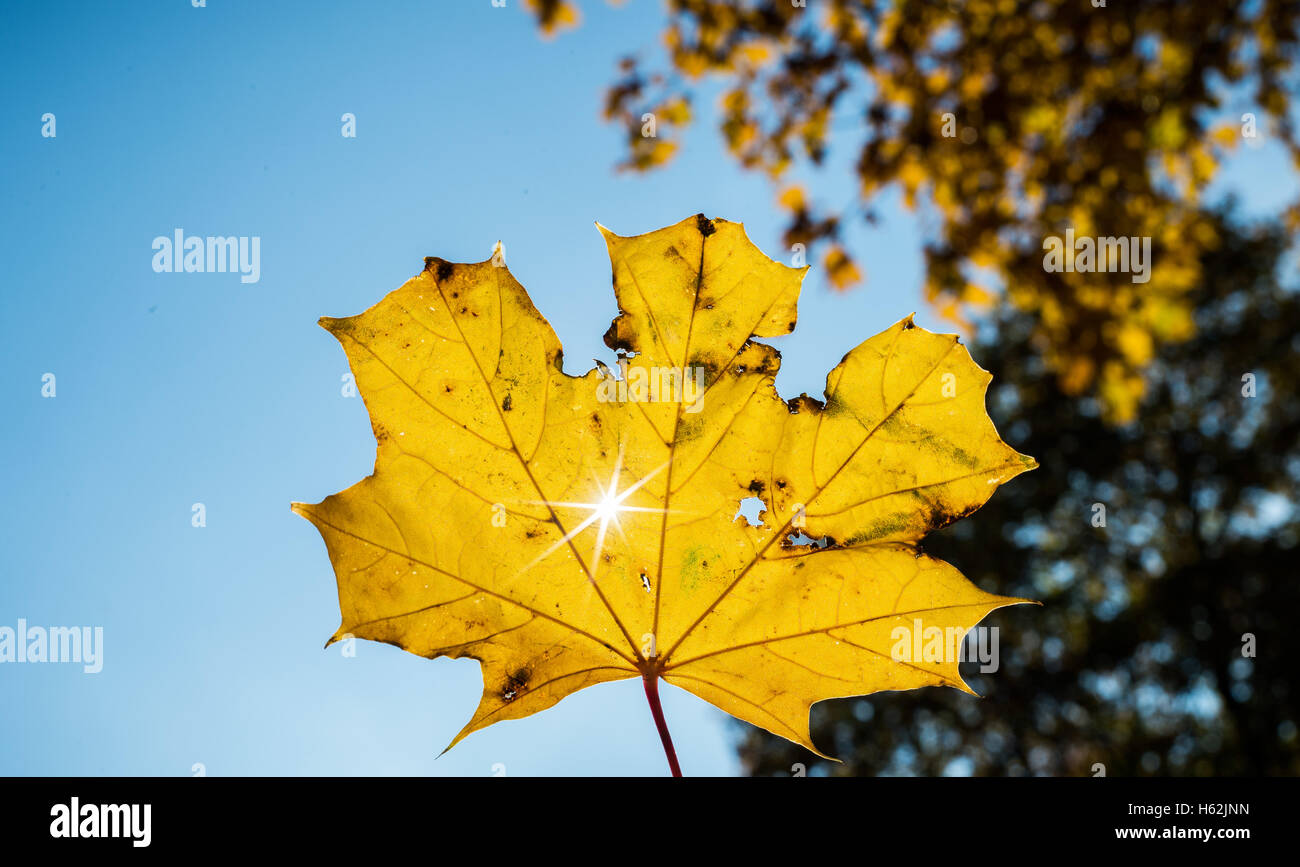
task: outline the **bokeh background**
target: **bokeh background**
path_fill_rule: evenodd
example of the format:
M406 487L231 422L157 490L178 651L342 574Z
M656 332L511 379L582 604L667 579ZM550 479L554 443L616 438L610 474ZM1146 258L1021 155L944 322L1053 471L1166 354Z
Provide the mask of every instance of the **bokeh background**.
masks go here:
M1288 210L1299 194L1289 136L1294 53L1295 3L1223 4L1232 15L1200 15L1187 52L1168 53L1185 23L1170 4L873 4L659 2L599 3L383 2L49 2L0 4L0 243L4 249L0 495L0 623L103 626L105 668L90 676L74 665L0 665L0 773L7 774L328 774L663 774L666 764L636 680L581 691L540 716L494 726L437 757L474 709L482 686L473 661L424 660L384 645L320 648L339 623L334 580L319 534L287 508L340 490L371 471L375 446L360 398L343 396L344 353L315 319L357 313L422 268L424 255L479 262L502 240L510 267L561 336L569 373L613 356L600 339L615 311L599 222L624 235L651 230L698 212L744 222L755 244L786 262L801 242L813 264L777 383L782 395L818 394L843 352L912 311L927 329L963 332L977 361L996 375L989 408L1007 441L1042 464L928 544L986 590L1041 599L1045 607L999 611L1002 669L967 677L984 699L936 689L822 703L813 710L817 742L847 761L833 766L665 686L664 706L686 774L787 773L798 762L815 774L1091 774L1283 774L1300 770L1297 697L1285 658L1295 591L1300 434L1300 307ZM1129 56L1172 68L1134 92L1146 136L1120 159L1105 153L1106 117L1129 118L1124 81L1085 81L1105 113L1055 119L1067 129L1044 159L1043 206L990 163L962 167L939 140L866 171L863 135L910 135L937 122L923 86L894 93L866 71L914 54L902 19L967 27L947 61L971 68L935 87L978 133L968 155L1014 153L1015 136L980 151L997 125L1053 140L1034 101L993 85L962 90L1015 21L1053 21L1050 13L1118 16ZM1103 235L1142 234L1102 206L1146 183L1132 226L1171 225L1187 244L1158 235L1157 256L1180 265L1156 282L1170 302L1158 311L1125 302L1154 337L1136 350L1093 308L1072 323L1042 297L1092 297L1031 270L1036 228L1091 220ZM261 281L243 285L236 274L154 274L152 239L175 231L261 237ZM789 113L795 144L779 166L745 151L756 141L778 149L791 84L842 79L861 99L816 121L820 84ZM1253 109L1260 136L1214 152L1209 173L1196 147ZM895 51L828 51L859 38L842 17L861 13ZM774 81L749 132L733 90ZM1238 81L1220 58L1238 30L1247 44ZM1192 179L1149 177L1172 156L1186 155ZM1173 340L1157 326L1181 309L1195 325ZM649 143L637 133L643 109L659 113L661 134ZM968 175L978 186L956 192L957 209L936 189ZM976 282L971 266L988 278L984 304L963 287ZM1256 635L1257 657L1241 657L1241 634ZM1108 504L1107 527L1091 526L1095 502ZM57 397L41 397L44 373L57 375ZM207 526L191 527L192 504L206 505ZM40 135L45 112L56 114L57 137ZM341 136L343 113L356 115L356 138ZM1256 397L1241 396L1244 373L1257 376ZM872 112L883 92L900 116ZM1146 26L1166 36L1134 47Z

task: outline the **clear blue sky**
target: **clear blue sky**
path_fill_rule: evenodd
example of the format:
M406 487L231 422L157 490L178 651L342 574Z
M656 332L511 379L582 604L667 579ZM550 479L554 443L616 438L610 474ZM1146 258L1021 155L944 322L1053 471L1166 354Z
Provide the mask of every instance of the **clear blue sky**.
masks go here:
M0 665L0 774L187 775L198 762L212 775L339 774L490 775L498 762L511 774L663 774L667 768L637 680L586 689L540 715L491 727L434 760L475 709L482 686L476 662L422 659L387 646L359 642L355 659L321 647L340 622L334 579L319 533L287 508L292 500L315 502L370 473L375 447L362 401L339 394L346 358L316 318L357 314L421 269L424 255L478 262L502 239L511 268L560 335L571 373L612 356L600 339L615 312L605 248L593 221L626 235L651 230L698 212L745 222L755 243L780 259L780 217L767 181L733 168L707 115L670 169L645 177L614 174L620 132L599 120L603 88L622 53L656 46L663 5L642 0L619 9L588 2L582 28L545 42L517 1L339 3L230 1L46 2L5 5L0 30L0 234L4 248L0 513L0 624L103 626L104 671L89 676L73 665ZM786 357L778 383L783 394L821 393L826 372L854 345L916 309L921 325L951 331L919 301L921 258L917 220L888 201L880 229L855 229L851 240L869 278L865 290L835 296L814 272L806 283L796 335L776 341ZM152 240L179 227L196 234L261 236L261 282L243 285L235 274L154 274ZM702 701L665 685L665 709L687 774L735 774L735 725ZM1279 155L1265 149L1228 174L1250 204L1271 205L1286 192ZM342 113L357 115L356 139L340 136ZM41 375L57 375L57 398L41 398ZM206 504L207 527L191 527L191 503ZM43 113L56 114L57 138L40 136Z

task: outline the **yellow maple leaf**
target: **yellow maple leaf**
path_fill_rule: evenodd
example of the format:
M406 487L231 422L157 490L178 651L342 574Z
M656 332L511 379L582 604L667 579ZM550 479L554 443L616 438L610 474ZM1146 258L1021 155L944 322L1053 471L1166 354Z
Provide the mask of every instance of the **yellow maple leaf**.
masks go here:
M773 388L781 355L759 339L790 333L804 272L770 260L749 241L741 224L697 217L633 238L605 232L620 312L604 339L621 354L617 372L603 364L579 377L564 373L559 339L497 255L476 265L427 259L425 270L360 316L320 321L344 346L378 441L374 474L315 505L293 504L321 532L336 574L344 635L386 642L426 657L471 657L481 662L485 690L476 713L451 744L494 722L528 716L589 685L640 676L676 770L657 699L661 678L742 719L816 751L807 726L811 704L822 699L933 685L965 686L954 654L912 659L911 648L936 634L957 640L991 610L1025 600L990 595L917 546L923 535L979 508L1001 484L1036 464L1001 441L984 407L989 374L977 366L955 336L930 333L907 318L849 352L827 378L825 405L805 395L785 403ZM764 501L758 526L737 513L747 496Z

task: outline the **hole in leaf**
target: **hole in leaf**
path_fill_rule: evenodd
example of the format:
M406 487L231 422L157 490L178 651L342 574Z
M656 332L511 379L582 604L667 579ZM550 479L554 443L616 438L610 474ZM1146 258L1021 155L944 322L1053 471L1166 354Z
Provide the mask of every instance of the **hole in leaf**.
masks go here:
M767 508L765 502L759 497L746 497L740 501L738 510L736 514L733 518L743 516L750 526L762 526L764 522L760 519L760 513Z
M825 536L818 538L811 537L802 532L796 532L788 535L784 543L788 546L809 546L819 548L827 548L831 541L829 537Z

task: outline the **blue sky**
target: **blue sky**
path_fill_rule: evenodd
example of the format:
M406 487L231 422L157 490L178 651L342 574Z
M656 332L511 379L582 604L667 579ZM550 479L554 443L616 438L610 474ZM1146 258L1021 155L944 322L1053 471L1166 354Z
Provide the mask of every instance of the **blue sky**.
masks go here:
M340 395L345 355L316 319L360 312L422 268L424 255L478 262L502 239L510 266L562 339L570 373L613 355L600 340L615 312L600 222L622 235L649 231L698 212L744 222L756 244L780 259L780 216L769 184L732 166L707 115L670 168L646 177L615 174L620 131L599 121L602 92L622 54L656 45L661 3L587 4L582 28L546 42L516 1L497 9L487 0L370 3L280 2L48 2L5 6L0 34L4 267L0 523L5 527L0 622L104 627L104 671L89 676L73 665L0 665L0 774L189 775L197 762L211 775L340 774L490 775L498 763L510 774L664 774L666 765L637 680L586 689L540 715L491 727L436 758L474 710L482 687L476 662L422 659L387 646L359 642L355 659L321 646L340 622L333 574L317 530L288 510L290 501L315 502L370 473L375 446L362 401ZM851 234L869 283L850 295L833 295L814 272L805 285L796 334L776 341L785 358L778 385L783 394L821 393L826 373L849 348L916 309L924 326L951 331L920 300L921 255L918 221L889 200L880 226ZM154 273L152 240L179 228L198 235L261 236L261 281L243 285L236 274ZM720 711L665 684L664 706L687 774L735 774L734 728ZM1295 186L1279 154L1265 150L1230 168L1224 185L1258 205ZM41 398L41 376L57 375L57 398ZM357 116L356 139L339 135L344 112ZM40 136L43 113L56 114L57 138ZM191 527L191 505L206 505L207 527Z

